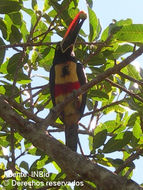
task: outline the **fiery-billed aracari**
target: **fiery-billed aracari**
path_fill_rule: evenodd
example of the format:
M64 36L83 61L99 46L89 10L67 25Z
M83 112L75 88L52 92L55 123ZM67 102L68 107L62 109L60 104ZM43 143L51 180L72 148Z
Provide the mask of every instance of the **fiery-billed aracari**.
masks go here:
M50 71L50 90L52 101L54 106L59 103L63 102L66 97L75 90L79 89L82 85L86 83L86 74L85 76L83 65L78 62L77 62L73 52L73 47L77 38L78 34L83 23L86 18L86 14L82 11L80 11L75 17L69 26L69 27L62 41L56 46L55 55L53 60L53 64ZM77 149L78 135L78 122L82 116L85 107L86 99L86 94L83 94L78 97L71 102L66 105L61 113L60 118L63 122L65 125L65 131L66 145L74 151L78 150Z

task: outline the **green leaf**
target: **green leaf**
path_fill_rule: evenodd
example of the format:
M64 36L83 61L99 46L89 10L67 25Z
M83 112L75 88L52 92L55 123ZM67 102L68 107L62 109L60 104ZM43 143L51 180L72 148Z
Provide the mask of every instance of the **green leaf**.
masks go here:
M7 148L9 144L8 140L7 142L7 137L5 136L2 137L1 135L0 140L0 148L1 146Z
M26 13L31 16L35 13L34 12L32 9L27 9L29 8L22 7L22 10L26 12Z
M23 161L22 161L19 166L19 167L23 168L27 171L29 171L29 166L27 162Z
M43 12L44 12L50 8L50 6L47 0L45 0L44 3Z
M118 126L115 120L109 120L107 121L103 124L109 133L112 133L117 127L118 129Z
M114 167L118 167L122 165L124 162L123 160L119 159L114 159L108 158L108 159L112 164Z
M9 38L9 36L11 32L11 27L13 23L12 22L12 21L8 15L9 14L5 14L4 21L6 25L7 31L7 35L6 40L10 39Z
M116 151L121 151L122 148L129 143L132 137L132 133L129 131L125 131L127 132L122 132L116 135L109 140L105 145L103 149L103 152L106 153L110 153Z
M17 143L21 142L23 138L19 133L15 133L14 136L16 140L16 144Z
M53 1L53 0L49 2L49 6L50 4L54 9L55 10L54 12L52 10L52 14L55 13L55 12L56 10L56 15L57 13L58 15L62 20L63 18L63 20L66 25L66 26L70 26L69 25L73 18L76 14L73 15L73 17L70 17L69 12L72 11L72 9L71 11L73 4L74 6L73 1L63 1L61 5L56 1ZM71 9L68 8L71 7ZM71 4L72 6L69 5ZM66 6L66 10L65 8Z
M35 155L37 150L37 148L36 148L31 145L31 147L28 147L28 153L32 155ZM26 145L25 147L27 147ZM30 144L30 143L29 142L29 144Z
M93 1L91 0L86 0L86 2L91 9L92 9L93 5Z
M39 169L43 168L47 161L49 157L47 155L45 156L41 159L37 161L37 169Z
M104 101L104 100L108 100L109 98L109 96L104 92L100 90L92 90L90 91L90 95L92 98L93 96L95 100Z
M37 16L34 12L33 15L31 17L31 24L33 28L36 23L37 21Z
M53 162L52 162L52 163L59 173L60 171L61 173L61 169L54 160Z
M53 60L55 50L52 48L51 47L48 51L48 47L46 50L45 48L46 52L48 52L46 56L44 58L43 56L41 60L39 60L39 66L43 67L44 69L49 71L51 64Z
M114 35L114 39L125 42L138 43L136 42L141 43L143 43L143 24L130 24L132 25L127 25L122 27L119 32L118 32Z
M7 70L8 60L4 62L0 67L0 73L4 74L8 74Z
M11 28L11 32L9 37L9 41L12 43L19 43L21 40L22 39L22 35L18 29L15 25L12 25Z
M117 22L116 20L115 24L110 24L103 32L101 37L101 41L104 41L109 37L110 33L114 34L120 30L121 28L121 26L131 25L132 24L132 20L131 19L127 19L125 20L121 20Z
M32 8L35 10L39 9L38 8L37 1L36 0L32 0Z
M7 37L7 28L5 23L3 19L0 18L0 29L2 32L2 34L5 40Z
M119 32L122 27L122 26L115 25L117 24L115 23L116 24L111 23L109 26L109 31L108 35L112 35L118 32L118 30Z
M93 56L88 60L88 64L92 66L96 66L105 64L107 61L105 56L101 53L95 56ZM89 56L90 56L90 55L89 54Z
M90 136L88 138L89 144L89 148L91 152L93 149L93 138L94 137Z
M125 20L120 20L116 22L116 25L121 26L131 25L132 23L132 19L129 18Z
M19 95L19 89L16 87L11 86L13 85L4 85L5 91L6 91L5 94L7 96L11 96L12 91L14 95L14 97L20 96Z
M38 26L38 30L34 32L34 33L33 37L40 35L42 33L46 32L47 30L47 25L41 21L39 21L37 28ZM49 41L46 37L46 42ZM40 39L43 39L43 35L42 38ZM47 37L49 36L48 34Z
M103 145L107 137L107 130L105 129L101 131L96 134L93 139L93 147L94 149L98 148Z
M21 27L22 23L22 16L20 12L15 12L17 13L10 13L9 16L11 19L14 25L20 25Z
M5 88L2 86L0 86L0 94L5 94Z
M136 119L137 121L139 117L138 113L133 113L130 117L128 121L127 126L132 127L135 125Z
M49 10L48 16L54 18L57 14L57 13L54 9L50 11Z
M13 74L16 72L17 65L19 64L20 59L22 55L21 53L16 53L18 54L15 54L10 58L8 63L7 68L8 73Z
M139 119L135 121L135 125L133 127L133 134L136 139L138 139L143 135L142 130L140 124L140 120Z
M90 112L93 108L93 102L88 98L87 97L86 104L86 105L89 111L90 109Z
M112 59L117 59L121 56L127 53L132 52L133 52L133 46L126 44L123 45L118 47L115 52L112 52L112 56L111 54Z
M128 64L126 68L128 72L127 75L128 75L138 80L141 80L141 77L139 73L136 69L135 66L134 66L130 64L129 65Z
M119 113L125 113L125 109L122 107L118 105L114 105L114 106L107 107L104 111L105 114L106 112L106 114L112 111L115 111Z
M99 28L100 24L98 18L97 18L95 13L89 6L88 8L89 18L90 28L89 37L88 37L90 42L92 42L94 39L95 41L95 39L98 35L100 31L100 26Z
M23 73L23 71L19 71L21 72L18 72L17 79L17 83L22 84L27 84L31 82L31 80L28 76Z
M4 48L0 50L0 66L2 64L5 56L5 50L7 49ZM2 45L6 45L5 44L2 38L0 36L0 46Z
M108 38L109 34L109 27L107 27L102 33L101 37L101 41L104 41Z
M27 62L28 56L29 55L25 55L24 58L23 62L21 62L21 59L23 55L22 53L19 53L15 54L10 58L7 66L7 70L9 74L15 74L18 67L19 69L22 68L23 65Z
M0 0L0 14L7 14L12 12L16 12L20 10L22 5L18 2L13 0L14 1L10 0Z
M22 24L21 28L20 28L23 39L24 43L25 41L26 43L27 39L29 33L27 29L25 21L23 21Z

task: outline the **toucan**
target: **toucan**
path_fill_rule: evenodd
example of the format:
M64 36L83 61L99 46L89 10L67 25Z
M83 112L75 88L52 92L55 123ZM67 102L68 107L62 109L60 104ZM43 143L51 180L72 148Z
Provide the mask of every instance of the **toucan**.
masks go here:
M49 81L51 97L54 106L64 101L67 96L71 93L78 89L87 82L87 79L85 74L83 65L76 60L73 50L73 48L82 25L84 21L87 17L86 13L84 11L80 11L75 17L69 26L64 36L62 41L57 44L55 51L55 53L52 66L50 70L50 76ZM60 115L60 120L64 123L65 127L65 132L66 146L70 148L71 150L76 151L77 151L78 136L78 123L81 118L83 114L86 102L86 93L84 93L76 98L65 106Z

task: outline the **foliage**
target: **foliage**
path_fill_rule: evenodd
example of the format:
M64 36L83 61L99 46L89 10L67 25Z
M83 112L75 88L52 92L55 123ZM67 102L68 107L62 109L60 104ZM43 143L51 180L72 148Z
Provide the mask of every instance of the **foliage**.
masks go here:
M54 56L54 49L56 44L63 36L69 24L73 18L78 12L78 0L71 1L67 0L57 1L51 0L40 1L40 3L36 0L27 1L23 0L0 0L0 29L1 33L0 42L0 72L1 76L0 83L0 94L6 96L9 102L22 117L34 122L35 120L31 118L31 114L44 118L52 107L52 105L48 87L50 67ZM92 86L88 91L87 106L83 122L80 128L81 135L87 134L89 143L84 149L82 140L81 147L90 159L101 165L114 168L117 174L125 175L129 172L128 178L132 178L134 166L133 161L139 157L143 152L143 118L142 114L143 106L143 84L142 82L143 72L141 68L139 72L134 65L129 64L120 71L97 84L96 86ZM87 73L88 81L94 79L97 75L119 63L143 44L143 24L133 24L131 19L117 21L111 24L102 32L100 22L92 8L93 3L92 0L88 0L87 3L89 22L89 33L82 28L75 47L75 54L77 59L85 66ZM0 118L0 157L2 161L0 165L1 188L12 189L12 180L25 183L27 189L31 189L31 183L34 190L42 187L48 182L53 181L59 183L60 189L69 190L72 188L59 182L67 181L66 175L51 157L42 152L30 142L24 138L10 125ZM62 133L63 129L63 125L59 119L47 130L54 136L57 131ZM10 177L6 172L11 170L16 176ZM31 174L35 171L41 172L41 176L35 176ZM55 174L53 171L49 172L50 165L55 168ZM33 156L34 161L29 163L28 159L31 158L29 155ZM94 187L96 185L86 181L90 186ZM22 189L22 186L16 185L17 189ZM116 156L116 152L120 152L121 156ZM80 189L77 183L74 189ZM6 149L9 154L4 154ZM59 140L63 143L63 137ZM51 188L55 189L54 184ZM17 104L23 108L16 106Z

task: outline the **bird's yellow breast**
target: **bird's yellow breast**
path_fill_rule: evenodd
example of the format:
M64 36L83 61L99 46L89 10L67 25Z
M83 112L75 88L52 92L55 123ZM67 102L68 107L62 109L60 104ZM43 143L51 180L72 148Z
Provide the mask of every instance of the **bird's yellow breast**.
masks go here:
M76 63L72 62L73 61L68 61L68 62L55 65L55 100L56 104L57 104L64 101L64 99L74 90L76 90L81 87L80 86L78 79L76 68ZM77 123L80 117L80 114L79 109L82 99L82 95L80 95L80 96L76 98L71 102L70 102L65 106L61 117L60 117L63 122L68 124L68 123L72 124Z
M73 61L68 61L68 62L56 65L55 66L55 84L61 84L70 83L78 81L78 78L76 70L76 63L72 62ZM66 66L68 68L66 69L70 72L68 74L64 76L63 73L64 75L63 71Z

